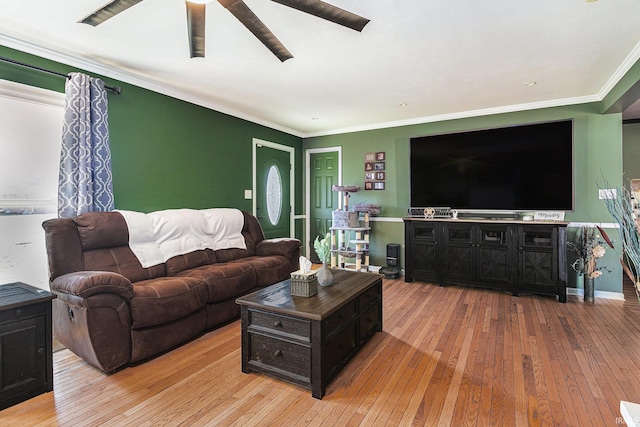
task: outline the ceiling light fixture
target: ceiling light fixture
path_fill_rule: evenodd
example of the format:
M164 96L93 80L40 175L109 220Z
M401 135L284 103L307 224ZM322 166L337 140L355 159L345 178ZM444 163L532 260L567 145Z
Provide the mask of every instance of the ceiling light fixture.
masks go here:
M538 83L534 81L529 81L524 84L524 86L531 87L529 86L534 86Z
M409 105L406 103L401 103L397 105L399 106L397 107L405 107Z

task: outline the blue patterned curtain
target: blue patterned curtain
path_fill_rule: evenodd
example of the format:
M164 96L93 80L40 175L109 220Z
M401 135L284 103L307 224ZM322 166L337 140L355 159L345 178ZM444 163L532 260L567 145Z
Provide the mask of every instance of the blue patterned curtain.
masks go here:
M91 211L112 211L114 206L108 124L108 109L107 94L102 81L80 73L71 73L65 87L65 107L59 177L58 196L58 213L60 217L70 217Z

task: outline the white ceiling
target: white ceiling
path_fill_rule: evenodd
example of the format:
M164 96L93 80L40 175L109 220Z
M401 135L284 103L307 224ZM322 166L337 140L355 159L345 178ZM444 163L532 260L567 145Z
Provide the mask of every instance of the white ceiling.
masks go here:
M545 0L531 1L495 0L327 0L332 4L372 20L360 33L268 0L244 0L295 57L282 63L216 0L206 7L206 58L189 59L185 5L183 0L146 0L96 27L76 22L105 4L108 0L0 0L0 44L153 90L304 137L325 134L601 100L640 56L640 0Z

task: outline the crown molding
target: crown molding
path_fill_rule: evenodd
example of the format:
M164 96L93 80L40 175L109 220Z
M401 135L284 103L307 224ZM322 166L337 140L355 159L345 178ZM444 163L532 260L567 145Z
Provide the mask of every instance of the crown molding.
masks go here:
M302 137L307 138L373 130L422 124L461 119L484 116L510 113L531 110L597 102L603 100L597 95L590 95L588 96L560 99L539 102L482 109L439 115L423 117L405 120L366 125L320 132L307 133Z
M65 97L63 93L27 85L6 80L0 80L0 97L8 98L16 100L44 105L59 108L64 107Z
M24 52L100 75L178 99L257 124L299 137L304 137L301 132L239 111L219 103L213 102L208 98L196 96L120 70L106 66L97 62L47 47L19 38L6 34L0 33L0 44Z
M605 97L626 74L631 68L640 58L640 43L638 43L617 69L614 73L608 80L602 88L599 93L600 100L603 100Z
M415 118L397 121L375 123L358 126L315 132L303 132L274 123L232 108L226 105L212 101L207 98L187 93L153 81L83 58L39 45L30 41L4 34L0 34L0 44L28 53L94 73L155 92L188 102L244 120L302 138L307 138L366 131L422 124L484 116L517 112L602 101L608 93L640 58L640 43L635 47L625 60L597 94L587 96L505 106Z

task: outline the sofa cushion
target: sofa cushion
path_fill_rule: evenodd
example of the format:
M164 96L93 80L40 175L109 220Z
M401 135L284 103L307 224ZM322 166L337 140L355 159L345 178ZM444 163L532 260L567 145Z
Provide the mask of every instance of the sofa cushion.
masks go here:
M176 256L166 261L166 275L171 276L185 270L204 265L209 264L210 262L208 254L206 250L198 250L185 254ZM209 250L210 254L214 251Z
M243 263L238 261L233 263L215 264L199 267L178 273L176 277L198 278L206 282L208 290L208 303L212 303L226 300L240 296L254 289L256 285L256 273L253 267L248 263Z
M118 273L130 280L132 282L151 279L165 275L165 264L161 264L147 268L143 268L137 258L128 246L122 246L85 251L83 254L83 264L84 270L107 271Z
M121 246L127 246L129 239L129 232L125 221L121 214L117 212L92 212L77 216L73 219L77 227L83 251Z
M276 255L271 256L257 256L244 258L240 260L232 261L228 264L242 263L251 265L256 272L256 285L260 287L268 286L290 278L291 268L291 261L284 256Z
M214 251L215 256L217 263L224 263L235 260L241 259L250 256L248 251L241 249L233 248L231 249L225 249Z
M205 306L207 301L207 284L201 279L197 277L163 277L133 283L134 296L130 302L134 330L167 323L180 319L197 311Z

